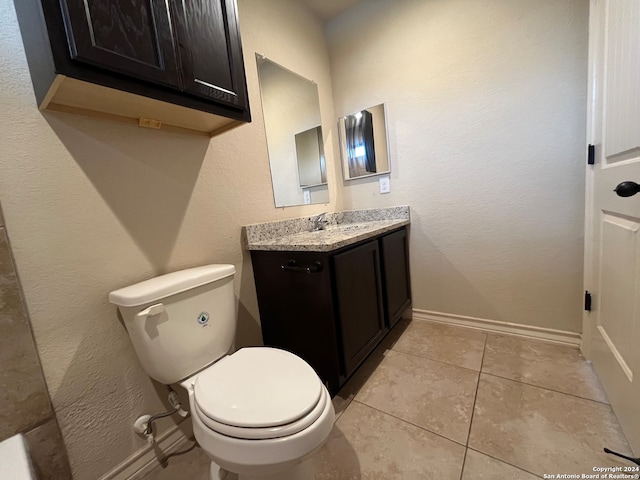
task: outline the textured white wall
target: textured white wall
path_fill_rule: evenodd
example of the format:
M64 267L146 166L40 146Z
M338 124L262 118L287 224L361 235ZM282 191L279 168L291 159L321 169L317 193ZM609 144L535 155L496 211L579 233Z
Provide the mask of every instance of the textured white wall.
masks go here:
M414 308L580 332L583 216L588 0L365 0L327 25L336 115L342 115L386 101L391 155L391 194L379 195L377 178L344 183L344 208L354 208L406 204L411 205L411 269Z
M249 256L242 250L240 233L243 224L316 214L329 207L322 205L282 209L274 208L254 53L258 51L318 82L324 132L330 146L334 120L328 56L322 25L292 0L240 0L239 4L247 75L253 122L211 140L145 130L62 114L40 114L36 107L12 0L0 0L0 132L0 195L48 386L69 452L74 475L78 480L98 478L145 444L132 431L131 424L138 415L163 410L164 388L153 384L143 372L107 298L109 291L164 272L209 263L233 263L238 271L235 284L239 302L239 345L260 342L258 315ZM327 150L332 199L329 209L335 209L336 191L334 151Z

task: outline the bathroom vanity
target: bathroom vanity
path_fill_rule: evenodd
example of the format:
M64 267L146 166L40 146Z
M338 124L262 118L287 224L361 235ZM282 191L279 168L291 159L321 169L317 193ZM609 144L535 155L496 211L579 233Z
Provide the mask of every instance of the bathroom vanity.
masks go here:
M336 213L327 216L328 224L321 230L313 230L314 218L296 219L298 224L284 222L247 226L247 247L251 252L263 337L265 345L282 348L297 354L313 366L334 395L396 323L411 304L407 226L409 222L407 206L398 208ZM274 226L275 232L268 233L269 225Z

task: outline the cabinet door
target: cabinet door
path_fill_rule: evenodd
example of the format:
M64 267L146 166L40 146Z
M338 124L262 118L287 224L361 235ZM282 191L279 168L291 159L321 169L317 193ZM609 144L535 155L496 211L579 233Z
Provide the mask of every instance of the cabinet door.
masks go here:
M373 241L334 256L333 261L337 300L338 320L343 350L343 359L345 370L345 375L349 376L375 347L386 332L383 313L379 254L377 241Z
M385 304L385 311L388 324L390 328L394 326L401 317L404 311L411 303L411 298L409 270L409 263L407 230L403 229L381 238L383 281Z
M173 8L176 13L174 17L178 41L184 91L202 97L243 109L248 106L241 45L237 20L236 4L234 0L192 0L188 2L173 0Z
M332 297L331 276L327 255L305 252L272 252L252 251L251 255L260 314L260 321L264 344L288 350L298 355L310 364L327 384L331 393L335 395L340 385L340 365L335 327L334 312Z
M166 0L59 0L62 9L70 52L72 59L117 72L136 78L172 86L179 87L179 75L168 7ZM49 2L54 0L43 0Z

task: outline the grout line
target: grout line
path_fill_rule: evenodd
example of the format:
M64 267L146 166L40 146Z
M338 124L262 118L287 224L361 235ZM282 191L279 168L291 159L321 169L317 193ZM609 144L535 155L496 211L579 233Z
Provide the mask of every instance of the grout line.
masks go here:
M404 351L400 350L396 350L395 348L391 348L393 351L407 355L427 360L433 361L438 363L456 367L464 369L476 373L480 373L482 370L476 370L472 368L462 366L441 360L436 359ZM485 342L486 344L486 337Z
M13 433L13 435L21 433L21 434L25 435L38 428L44 425L53 420L54 421L56 420L55 413L51 405L51 412L45 417L44 417L32 424L27 426L26 428L17 432Z
M351 398L347 400L345 398L345 404L343 409L339 412L335 413L334 425L336 424L339 419L344 413L355 399L355 394L349 397L351 397Z
M443 434L435 432L424 427L402 418L363 402L355 399L351 403L358 403L367 407L375 410L383 414L391 417L420 429L463 447L465 447L464 444L443 435Z
M510 463L504 460L488 454L477 449L471 447L467 447L468 450L472 450L495 460L510 466L524 472L534 476L534 477L539 478L543 478L537 474L534 473L517 466Z
M462 463L460 475L459 479L461 480L463 479L464 471L466 463L467 454L468 450L468 447L466 448L465 449Z
M464 468L466 463L466 459L469 446L470 435L474 417L475 412L475 408L477 400L479 387L482 368L486 351L487 341L488 339L486 334L485 339L483 346L482 359L481 357L480 367L481 369L478 376L478 380L476 385L476 389L474 397L473 404L471 411L471 415L467 437L465 447L465 452L463 460L462 469L460 475L460 480L462 479L464 472Z
M481 371L480 373L502 379L529 386L536 388L545 390L560 394L569 396L591 402L610 407L612 406L608 403L596 400L584 397L574 394L557 390L554 389L533 384L507 377L491 373L485 371Z

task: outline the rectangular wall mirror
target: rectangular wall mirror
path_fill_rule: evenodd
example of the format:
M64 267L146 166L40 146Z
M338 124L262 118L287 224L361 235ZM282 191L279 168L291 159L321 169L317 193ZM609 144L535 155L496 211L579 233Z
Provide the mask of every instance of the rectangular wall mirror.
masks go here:
M259 78L274 197L276 207L281 207L315 203L329 203L329 198L317 84L304 78L256 53L256 58Z
M300 187L310 187L324 185L327 183L326 176L326 167L321 126L316 127L302 132L295 135L296 153Z
M386 122L386 111L384 103L351 114L340 118L338 126L339 127L340 143L344 179L347 180L389 173L390 168Z

